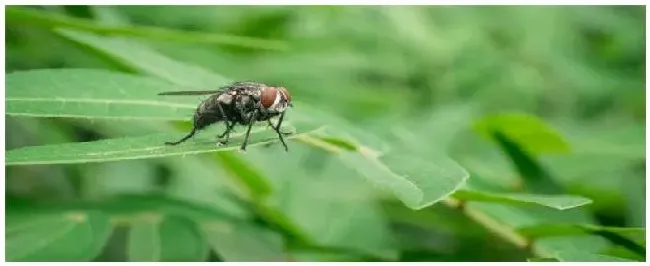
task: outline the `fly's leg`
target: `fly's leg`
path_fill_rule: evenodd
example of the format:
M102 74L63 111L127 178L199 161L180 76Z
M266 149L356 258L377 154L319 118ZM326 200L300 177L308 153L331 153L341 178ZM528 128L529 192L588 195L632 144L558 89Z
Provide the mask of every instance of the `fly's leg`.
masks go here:
M218 107L223 120L226 126L226 130L219 136L218 137L219 141L217 142L217 146L225 145L229 140L229 135L236 123L235 122L229 123L228 117L226 115L220 103L217 103L217 107ZM226 137L225 138L225 139L222 138Z
M242 142L241 150L244 152L248 143L250 133L253 125L257 118L258 112L256 111L258 110L254 111L250 118L248 122L248 128L245 137L243 144Z
M289 152L288 151L288 148L284 140L283 135L284 134L289 134L287 133L280 132L281 123L282 123L284 115L284 112L283 112L280 117L277 126L274 126L269 118L268 120L267 120L269 124L274 130L278 135L279 138L281 142L284 147L285 151Z
M190 138L195 134L197 130L196 127L193 127L190 133L189 133L181 139L177 141L173 142L165 142L166 145L168 145L172 146L177 145L185 141Z
M217 144L219 146L227 144L229 140L230 132L234 130L233 129L236 124L235 122L232 122L229 126L226 122L226 130L219 136L217 137L220 139ZM224 138L225 136L225 140Z

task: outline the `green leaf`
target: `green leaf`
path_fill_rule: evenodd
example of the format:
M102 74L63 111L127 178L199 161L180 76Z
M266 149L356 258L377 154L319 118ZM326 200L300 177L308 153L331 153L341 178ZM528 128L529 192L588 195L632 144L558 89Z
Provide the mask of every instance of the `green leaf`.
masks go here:
M556 252L556 257L559 261L564 262L632 262L634 261L622 258L605 255L599 254L590 253L582 252Z
M339 154L341 160L359 172L368 180L386 191L390 191L407 206L412 209L422 209L432 205L445 198L464 185L469 177L467 172L453 161L445 157L439 157L432 160L427 160L405 153L391 153L377 158L365 151L362 146L359 153L346 152Z
M176 146L166 146L164 142L179 139L180 135L167 133L143 136L101 140L97 141L26 147L12 150L6 152L5 161L6 165L47 164L68 164L90 162L101 162L132 159L157 158L161 157L194 155L203 153L227 151L235 151L240 148L245 132L231 134L230 142L225 145L216 146L216 133L208 135L211 131L207 130L187 142ZM265 144L269 144L277 141L277 134L271 129L257 128L251 131L248 148L251 148ZM295 134L284 138L289 144L291 139L301 135Z
M247 188L250 197L257 200L264 199L272 193L272 188L268 181L259 173L248 164L236 155L228 153L220 153L216 155L217 159L220 163L230 175L235 177L235 180L243 183L243 187Z
M78 31L63 29L55 31L59 34L68 39L84 46L87 46L103 56L108 57L112 60L128 69L132 69L138 72L167 80L173 83L191 88L176 88L173 90L190 90L197 89L202 90L215 89L229 82L226 78L197 66L191 65L163 56L151 48L145 45L132 40L113 37L107 37Z
M528 258L527 261L530 262L558 262L560 261L554 258Z
M262 176L274 187L274 193L261 204L264 218L277 225L299 242L322 247L352 250L356 253L389 259L397 259L397 254L391 245L390 229L372 195L372 188L360 178L356 178L354 171L349 169L336 160L324 160L332 156L327 151L301 143L292 146L291 156L302 160L287 160L280 165L278 161L287 156L282 150L270 149L252 151L242 158L248 164L253 166L257 175Z
M511 204L535 204L560 210L564 210L579 207L593 202L590 199L579 196L567 195L547 195L531 194L509 193L495 193L472 190L458 190L452 196L460 200L473 201L496 202Z
M545 153L563 153L569 151L569 145L555 130L538 118L532 115L520 113L503 113L485 117L477 122L474 127L477 131L487 137L492 137L493 132L501 132L509 139L521 145L523 149L534 154Z
M522 149L519 143L514 142L505 135L500 132L494 132L494 136L501 147L510 158L513 164L523 179L524 183L524 188L531 192L543 194L555 194L562 193L565 191L562 187L536 159L529 153Z
M451 193L469 178L466 172L452 161L443 157L437 161L440 165L432 165L427 162L400 158L402 155L394 157L395 162L387 161L378 163L371 157L360 157L357 152L342 155L341 160L348 163L352 167L361 171L368 179L384 188L394 192L398 197L413 208L423 208L436 202ZM200 70L196 78L194 76L195 68L189 67L170 60L164 60L154 52L149 52L147 48L127 45L122 42L113 39L85 34L67 32L60 32L70 38L89 45L98 51L119 61L127 62L136 71L155 75L173 82L186 84L190 83L194 86L203 86L200 81L206 76L211 79L210 75ZM380 143L371 135L360 131L354 127L316 110L305 107L295 114L292 114L292 122L302 122L315 119L331 126L340 133L346 136L352 135L367 142ZM385 164L389 164L388 167L401 167L405 163L419 167L426 167L424 172L405 175L393 173ZM142 65L135 55L131 55L131 49L147 54L147 59L160 63L153 65ZM157 71L158 69L174 69L180 71ZM410 168L406 167L403 171L413 171L418 168ZM429 174L438 177L431 180ZM182 83L178 80L190 80ZM350 154L350 158L342 157ZM364 151L370 151L366 147ZM218 76L213 79L218 80Z
M230 225L218 223L203 224L203 231L207 241L214 251L225 261L250 262L263 262L284 261L288 260L284 251L284 242L280 235L274 232L255 226L244 224L236 224Z
M32 209L30 214L8 212L5 235L6 243L5 253L7 261L85 261L92 260L100 254L111 233L112 229L107 216L95 211L75 211L40 213L34 213Z
M355 151L350 151L349 148L342 149L337 145L331 144L331 137L325 142L321 137L303 136L299 139L306 143L324 148L331 151L335 152L337 157L347 166L355 170L369 181L383 190L392 193L408 207L414 209L422 209L434 204L451 194L462 186L469 177L467 172L453 161L443 156L436 158L435 163L426 161L406 153L400 153L394 152L380 157L368 147L358 146Z
M154 214L145 214L143 218L133 223L129 230L128 243L128 255L130 261L137 261L154 262L159 261L163 262L170 261L205 261L208 254L208 246L203 240L199 232L192 221L181 217L171 216L162 216Z
M122 36L139 37L172 41L199 43L215 45L225 45L249 48L269 50L286 50L288 45L283 42L274 40L268 40L242 36L208 33L197 33L178 31L162 28L155 27L135 26L122 27L103 24L84 19L70 17L19 7L13 7L6 10L7 20L14 22L27 23L48 28L64 27L89 31L101 34L105 34Z
M45 212L70 212L70 210L89 211L101 211L110 216L118 223L122 222L129 223L135 220L139 220L138 215L145 214L168 215L181 216L196 221L212 221L233 222L240 219L217 208L196 203L167 196L154 194L146 195L123 194L118 196L105 197L100 200L64 202L59 201L45 202L35 202L26 204L24 207L30 210L41 210Z
M624 247L634 252L639 255L645 256L645 228L605 227L586 224L541 224L543 225L519 228L518 232L532 238L578 235L588 234L597 235L605 238L616 244Z
M189 120L198 100L188 100L184 103L172 102L167 98L158 96L159 92L173 90L173 85L158 79L119 73L103 70L79 69L45 69L16 72L6 75L6 114L20 116L97 118L132 119Z

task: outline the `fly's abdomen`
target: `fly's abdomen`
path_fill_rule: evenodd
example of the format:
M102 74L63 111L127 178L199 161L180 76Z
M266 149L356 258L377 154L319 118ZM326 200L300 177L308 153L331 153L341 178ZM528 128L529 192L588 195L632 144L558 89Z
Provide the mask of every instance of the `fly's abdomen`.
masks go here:
M222 112L223 108L219 108L216 102L206 101L199 106L196 111L194 118L194 124L197 129L198 130L202 129L208 126L218 122L224 121L225 116L226 114Z

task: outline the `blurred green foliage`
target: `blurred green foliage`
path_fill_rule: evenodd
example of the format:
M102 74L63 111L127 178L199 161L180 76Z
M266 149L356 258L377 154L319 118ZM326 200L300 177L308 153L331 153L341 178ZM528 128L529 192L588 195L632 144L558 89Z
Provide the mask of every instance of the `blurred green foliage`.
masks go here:
M42 6L6 8L6 19L6 253L9 261L418 261L586 261L645 260L645 7L627 6L522 7L237 6L186 7L174 6ZM233 147L215 148L210 142L157 151L157 143L184 133L198 98L170 99L158 106L137 105L143 101L159 101L155 92L193 87L215 88L230 80L256 80L288 87L297 106L286 115L297 132L289 142L290 152L256 134L247 154L239 154ZM101 102L74 103L79 94Z

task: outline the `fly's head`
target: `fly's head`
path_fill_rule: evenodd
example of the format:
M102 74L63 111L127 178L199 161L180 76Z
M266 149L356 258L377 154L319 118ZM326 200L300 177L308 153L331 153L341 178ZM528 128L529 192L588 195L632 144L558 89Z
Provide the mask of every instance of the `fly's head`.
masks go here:
M280 113L285 111L288 107L292 107L291 96L287 89L283 87L266 87L262 89L261 95L261 99L260 104L262 109L267 112L276 113Z

